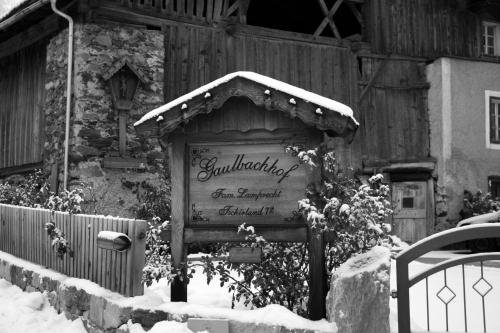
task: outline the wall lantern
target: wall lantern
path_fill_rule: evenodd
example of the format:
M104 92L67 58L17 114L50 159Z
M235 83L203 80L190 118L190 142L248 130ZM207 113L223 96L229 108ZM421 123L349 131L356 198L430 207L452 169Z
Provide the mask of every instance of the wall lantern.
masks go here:
M128 250L131 246L132 241L127 235L122 233L110 231L100 231L97 237L97 247L102 249L113 250L121 252Z
M103 79L108 82L111 90L113 104L119 115L119 144L120 154L122 157L126 155L126 126L128 113L132 109L134 96L140 83L146 84L148 80L144 74L137 68L136 68L128 58L123 58L113 64L113 65L107 72L103 74Z

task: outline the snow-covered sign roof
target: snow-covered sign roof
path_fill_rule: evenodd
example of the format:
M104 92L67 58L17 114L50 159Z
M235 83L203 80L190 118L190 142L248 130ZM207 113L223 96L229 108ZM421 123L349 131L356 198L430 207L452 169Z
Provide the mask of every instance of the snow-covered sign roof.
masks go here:
M149 131L160 128L162 133L171 132L181 124L186 122L200 113L208 113L221 107L229 97L240 96L248 97L257 105L267 109L280 111L288 113L292 118L297 117L307 125L337 136L346 136L353 135L359 124L353 116L352 108L336 101L269 77L252 72L234 72L196 89L160 107L149 112L134 124L138 131Z

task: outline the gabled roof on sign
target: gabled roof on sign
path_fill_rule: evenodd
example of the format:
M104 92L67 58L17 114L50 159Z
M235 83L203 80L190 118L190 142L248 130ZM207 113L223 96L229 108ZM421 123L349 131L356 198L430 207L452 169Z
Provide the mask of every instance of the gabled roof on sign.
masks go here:
M239 96L248 97L257 105L267 109L285 112L292 118L296 117L302 120L305 124L326 132L331 135L342 136L352 136L356 130L359 124L353 116L353 112L351 108L341 103L272 78L252 72L234 72L196 89L146 114L134 124L139 132L156 131L150 135L172 132L181 124L187 122L192 118L201 113L209 113L213 110L220 108L230 97Z

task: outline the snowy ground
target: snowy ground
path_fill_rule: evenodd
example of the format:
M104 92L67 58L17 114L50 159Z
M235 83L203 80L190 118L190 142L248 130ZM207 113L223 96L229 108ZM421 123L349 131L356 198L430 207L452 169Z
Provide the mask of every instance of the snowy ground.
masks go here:
M467 322L468 332L484 332L483 321L482 298L471 286L481 278L481 268L477 266L471 266L465 265L465 286ZM457 296L449 302L448 308L449 332L465 332L464 299L464 292L461 266L447 269L447 285ZM483 276L494 288L485 296L486 326L486 332L500 332L500 318L499 314L500 304L500 269L497 262L484 267ZM439 272L429 277L428 281L429 317L429 328L431 332L446 332L446 306L435 296L444 285L444 272ZM410 289L410 312L412 323L412 332L422 332L427 331L426 288L425 279ZM397 303L396 299L391 299L391 332L397 332ZM432 265L413 262L410 266L410 276L422 271ZM391 273L391 289L396 289L395 271L394 264Z
M208 287L204 276L200 269L195 275L188 287L188 303L170 303L170 287L165 279L145 289L145 296L126 298L110 292L110 297L119 303L148 308L157 308L174 313L179 312L207 318L224 318L250 322L273 323L289 326L333 331L332 325L324 321L312 322L297 316L286 309L277 305L251 311L241 303L236 304L236 310L231 310L231 297L226 288L220 286L216 277ZM45 296L40 293L26 293L4 280L0 279L0 333L35 332L43 333L56 331L68 333L85 333L81 320L69 321L62 315L58 315L54 309L50 307ZM466 307L468 332L483 332L482 299L471 286L480 278L481 270L480 266L465 266L465 290L467 301ZM484 267L484 277L494 287L485 298L487 332L500 332L500 317L498 313L500 306L500 269L498 263ZM461 266L447 270L447 285L456 293L456 297L450 302L448 311L450 332L464 332L464 312L462 274ZM436 296L444 284L444 274L440 272L429 278L429 315L431 332L446 332L445 307ZM412 332L427 331L427 321L425 281L413 286L410 292ZM159 322L149 332L191 333L186 323L168 322ZM397 301L391 298L391 332L397 332ZM433 265L415 262L410 265L410 275L415 274ZM143 328L136 324L128 324L131 333L144 333ZM396 289L394 264L391 273L391 289ZM73 284L83 280L75 279L67 279L64 283ZM101 289L95 285L95 289Z
M16 286L12 285L4 279L0 279L0 333L17 333L26 332L49 333L55 332L74 333L87 333L81 320L68 321L63 314L58 314L49 304L47 298L40 292L26 293Z

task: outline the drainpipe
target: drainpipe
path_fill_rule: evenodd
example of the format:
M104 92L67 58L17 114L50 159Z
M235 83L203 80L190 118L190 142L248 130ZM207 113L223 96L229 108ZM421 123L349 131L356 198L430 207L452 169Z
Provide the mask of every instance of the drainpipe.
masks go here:
M56 0L50 0L52 9L54 13L62 17L67 20L69 24L68 29L68 52L67 85L66 114L65 134L64 157L64 182L63 189L67 191L68 169L69 141L71 101L72 81L73 52L73 25L74 27L73 19L68 15L62 12L56 8Z

